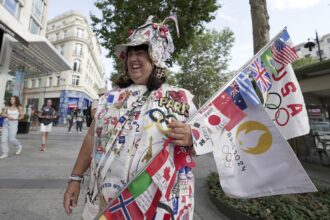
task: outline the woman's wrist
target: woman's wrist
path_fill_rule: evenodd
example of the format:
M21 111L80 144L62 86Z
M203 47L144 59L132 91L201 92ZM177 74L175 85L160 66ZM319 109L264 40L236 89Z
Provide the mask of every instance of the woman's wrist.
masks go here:
M71 174L69 177L69 179L68 183L74 182L78 182L82 184L84 181L84 176L82 175Z

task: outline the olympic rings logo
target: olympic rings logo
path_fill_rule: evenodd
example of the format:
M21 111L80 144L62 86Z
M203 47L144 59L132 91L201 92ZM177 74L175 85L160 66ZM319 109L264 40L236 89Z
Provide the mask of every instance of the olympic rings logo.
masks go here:
M222 149L222 153L223 153L222 157L222 161L223 165L227 168L232 168L233 166L233 161L234 163L233 156L229 151L229 147L228 145L224 145Z
M279 126L284 126L288 123L290 118L290 114L288 110L286 108L282 107L280 107L282 103L282 98L280 94L275 92L270 92L268 95L267 100L265 104L265 107L271 110L277 111L274 113L275 118L271 120L275 121ZM271 102L271 103L268 102L272 101Z
M167 126L170 122L172 118L173 119L177 120L177 118L172 114L165 114L162 110L155 108L156 109L152 109L148 112L149 118L152 120L147 125L143 127L143 130L147 130L153 127L154 124L156 123L157 128L159 129L161 133L165 134L168 131Z

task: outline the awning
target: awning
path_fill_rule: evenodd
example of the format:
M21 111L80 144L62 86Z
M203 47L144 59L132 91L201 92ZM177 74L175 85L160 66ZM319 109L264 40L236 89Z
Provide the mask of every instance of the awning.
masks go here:
M7 34L7 38L10 38L10 42L7 42L11 45L12 51L10 59L10 69L13 71L18 70L22 71L22 68L24 68L24 72L29 73L36 73L45 74L55 72L59 72L64 71L72 69L69 64L64 57L59 54L51 43L44 37L39 35L35 35L28 32L27 27L22 27L22 24L17 21L7 10L0 6L0 28L4 30Z
M47 73L66 71L71 69L70 65L66 61L63 56L60 55L49 41L43 37L38 35L34 35L26 32L25 33L19 32L19 35L23 37L28 43L28 47L25 46L17 41L11 43L12 47L12 51L10 65L10 69L19 69L22 64L29 67L31 71L36 73L39 72L44 74ZM28 70L24 72L29 72Z

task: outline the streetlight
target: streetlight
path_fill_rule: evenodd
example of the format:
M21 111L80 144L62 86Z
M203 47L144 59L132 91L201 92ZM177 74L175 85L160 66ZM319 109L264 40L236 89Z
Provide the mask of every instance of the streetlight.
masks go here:
M320 62L324 59L322 59L322 55L321 53L319 40L317 31L315 31L316 35L316 36L315 40L314 38L308 38L308 42L304 45L304 48L309 48L309 51L312 51L312 49L315 45L315 43L309 40L313 40L316 41L318 47L318 51Z

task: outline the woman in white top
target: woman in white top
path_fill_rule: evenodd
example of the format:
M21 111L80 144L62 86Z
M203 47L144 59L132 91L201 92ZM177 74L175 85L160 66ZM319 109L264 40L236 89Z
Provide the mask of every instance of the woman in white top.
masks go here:
M23 108L22 108L18 97L16 96L12 96L9 100L6 107L3 115L1 116L5 117L5 120L3 125L2 136L2 142L1 147L2 155L0 156L0 160L8 157L9 148L8 147L8 141L12 143L15 146L16 150L16 155L20 154L22 149L22 145L20 144L16 138L16 134L18 129L18 120L22 119L24 116L23 112Z

